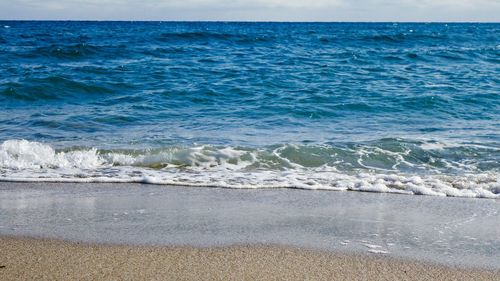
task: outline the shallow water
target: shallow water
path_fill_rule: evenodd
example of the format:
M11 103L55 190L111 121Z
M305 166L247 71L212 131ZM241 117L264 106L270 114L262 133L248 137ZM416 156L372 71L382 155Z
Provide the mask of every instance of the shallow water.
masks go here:
M62 239L92 243L102 243L142 245L185 245L207 247L247 244L272 244L368 255L380 255L457 266L499 269L500 235L500 209L497 200L489 199L477 200L423 196L400 196L396 195L352 192L320 192L284 189L264 190L241 190L214 188L196 188L127 184L84 184L0 183L0 234Z
M62 22L2 22L0 32L0 181L135 182L239 188L265 188L282 187L312 189L349 190L452 196L500 198L500 38L500 24L291 23Z

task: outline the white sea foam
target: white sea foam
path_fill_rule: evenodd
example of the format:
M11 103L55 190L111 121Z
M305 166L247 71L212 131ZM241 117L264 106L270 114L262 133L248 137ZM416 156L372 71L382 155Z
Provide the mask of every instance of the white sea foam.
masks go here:
M387 254L390 252L383 250L369 249L371 250L368 250L369 253L380 254Z
M451 141L441 142L423 139L424 140L421 140L420 148L424 149L425 150L443 150L449 148L454 148L463 147L464 145L465 144ZM497 151L500 149L480 144L467 144L466 146L467 148L488 149Z
M0 181L58 182L103 182L124 183L128 182L167 185L219 187L226 188L293 188L317 190L331 190L340 191L344 190L374 192L480 198L500 198L500 176L498 172L467 173L452 175L427 173L421 174L398 172L390 172L371 169L344 171L340 171L334 166L323 165L316 167L305 167L283 156L283 148L274 149L270 154L259 158L260 151L227 147L223 148L206 147L176 148L129 153L119 152L102 152L95 149L86 149L63 151L56 151L50 145L22 140L8 140L0 145ZM265 157L275 156L272 161ZM279 168L275 168L277 162L281 163Z
M428 150L441 150L447 147L446 144L434 142L426 142L422 144L419 146L423 149Z
M382 248L382 246L373 244L368 244L366 243L362 245L364 245L364 246L371 249L375 249Z
M53 148L48 145L36 142L31 142L24 140L7 140L0 145L0 168L22 169L65 168L70 168L90 169L102 167L106 164L97 154L97 150L95 149L66 152L56 152Z

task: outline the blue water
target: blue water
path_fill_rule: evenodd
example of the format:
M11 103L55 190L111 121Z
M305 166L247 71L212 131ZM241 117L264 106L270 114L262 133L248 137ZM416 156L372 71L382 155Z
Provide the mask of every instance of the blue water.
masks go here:
M281 187L500 198L500 24L302 23L61 22L2 22L0 26L0 180L61 181L103 181L255 188Z

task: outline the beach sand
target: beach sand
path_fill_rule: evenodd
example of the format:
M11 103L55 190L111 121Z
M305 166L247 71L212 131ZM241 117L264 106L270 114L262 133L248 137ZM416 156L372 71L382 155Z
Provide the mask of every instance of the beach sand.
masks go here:
M499 251L498 203L494 200L479 200L350 192L318 192L298 190L238 190L160 186L131 184L106 184L0 183L0 280L500 280Z
M500 271L464 269L431 265L425 263L411 262L376 256L360 255L343 255L325 252L283 247L259 245L255 246L237 246L214 248L130 246L120 245L85 244L52 240L43 240L2 236L0 240L0 280L190 280L500 280Z

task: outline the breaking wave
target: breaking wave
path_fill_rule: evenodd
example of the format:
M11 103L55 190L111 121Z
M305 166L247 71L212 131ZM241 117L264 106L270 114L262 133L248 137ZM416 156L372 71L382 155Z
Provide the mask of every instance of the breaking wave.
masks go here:
M57 182L126 182L190 186L202 186L228 188L293 188L317 190L343 190L441 196L487 198L500 198L500 175L498 161L500 149L489 146L449 144L432 141L413 141L398 139L382 139L372 143L333 145L279 145L260 148L204 146L182 147L172 147L138 150L105 150L93 148L75 148L55 149L47 144L22 140L6 140L0 146L0 181Z

